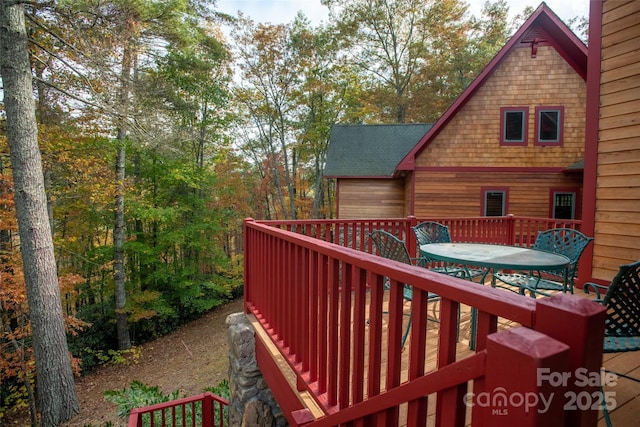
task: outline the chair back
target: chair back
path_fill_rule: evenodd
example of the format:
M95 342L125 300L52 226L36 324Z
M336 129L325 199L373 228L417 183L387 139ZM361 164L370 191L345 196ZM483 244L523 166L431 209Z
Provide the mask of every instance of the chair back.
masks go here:
M427 221L418 224L412 228L419 246L421 245L433 243L450 243L451 239L449 229L447 226L436 222Z
M403 240L401 240L392 234L382 230L373 230L369 235L378 251L382 257L412 265L413 265L410 255ZM411 302L412 298L412 287L407 284L403 284L403 298ZM388 277L384 285L387 289L389 287ZM403 345L406 338L406 332L403 341Z
M392 234L382 230L375 230L368 234L378 251L380 255L385 258L409 264L412 264L410 255L403 240L401 240Z
M575 278L579 259L589 243L593 239L574 229L562 228L557 228L539 232L534 244L531 248L563 255L569 258L570 262L567 268L567 277L572 283ZM552 272L544 272L555 277L560 275L558 271Z
M604 297L602 302L607 308L607 317L605 321L605 335L616 337L640 337L640 260L634 263L625 265L621 265L618 272L612 281Z

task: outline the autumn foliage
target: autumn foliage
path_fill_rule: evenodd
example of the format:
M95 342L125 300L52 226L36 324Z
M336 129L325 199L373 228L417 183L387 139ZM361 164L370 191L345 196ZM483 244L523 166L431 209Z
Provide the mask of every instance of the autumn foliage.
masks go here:
M108 1L82 0L60 2L32 2L27 12L40 147L66 330L76 373L86 372L104 361L103 355L117 348L116 319L124 316L134 345L165 334L239 294L242 286L242 219L280 219L331 218L335 213L335 184L323 176L331 130L334 123L432 122L467 85L502 45L510 30L505 2L486 3L482 18L469 17L465 4L458 0L420 1L323 1L333 11L331 22L314 27L304 15L287 24L260 24L243 15L234 20L216 15L209 1ZM20 408L27 404L35 379L29 322L13 199L11 169L4 134L4 111L0 106L0 419L7 407ZM115 231L124 228L125 306L116 312L117 285L114 275ZM116 196L124 198L124 225L114 221ZM116 155L125 154L123 182L116 178Z

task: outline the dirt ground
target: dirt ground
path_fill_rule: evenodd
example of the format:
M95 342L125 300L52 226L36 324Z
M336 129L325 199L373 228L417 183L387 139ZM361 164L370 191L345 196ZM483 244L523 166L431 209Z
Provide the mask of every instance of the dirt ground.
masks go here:
M103 392L109 390L119 390L128 387L132 381L137 380L149 386L159 386L162 392L166 394L178 390L187 395L201 394L205 388L214 386L228 378L228 356L226 317L230 314L242 311L242 297L210 312L202 318L185 325L171 334L141 346L142 353L138 363L102 368L76 381L77 391L81 409L80 414L68 423L63 424L64 427L81 427L91 425L95 427L103 427L105 423L111 422L113 426L126 426L126 420L117 418L117 406L104 399ZM7 425L16 426L28 425L28 419L14 421Z

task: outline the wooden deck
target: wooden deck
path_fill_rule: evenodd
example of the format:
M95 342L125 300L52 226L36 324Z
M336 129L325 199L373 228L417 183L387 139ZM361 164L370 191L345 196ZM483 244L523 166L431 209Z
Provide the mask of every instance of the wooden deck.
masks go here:
M613 426L626 426L637 425L640 418L640 383L619 376L615 386L605 386L605 391L614 392L613 397L617 406L610 413ZM616 372L636 378L640 378L640 352L628 352L630 353L604 354L603 368ZM460 335L457 347L457 360L462 359L474 353L469 347L471 324L470 308L464 305L461 309L460 324ZM438 334L439 326L437 322L429 321L427 335L427 357L425 368L426 372L435 370L438 345ZM316 417L322 416L322 411L307 392L300 393L300 398ZM428 411L427 426L434 426L435 402L435 395L428 397ZM408 362L409 356L407 351L403 351L403 370L401 376L403 382L408 379ZM513 322L499 319L499 330L519 326ZM270 343L270 339L261 329L258 322L254 321L258 335L265 342ZM438 316L439 303L430 303L429 312ZM294 372L289 371L289 384L295 389L296 380ZM278 363L283 371L290 370L287 362L282 360ZM279 355L277 348L271 343L272 356L277 359ZM585 295L578 289L575 294L580 297L591 298L593 295ZM606 425L601 411L598 427ZM384 373L380 383L385 384ZM367 363L365 359L365 373ZM386 354L385 348L382 355ZM401 413L406 413L401 408Z
M611 422L614 427L623 427L640 425L640 383L618 375L614 385L605 385L604 392L611 392L617 406L609 412ZM603 354L603 366L605 370L640 379L640 351L633 352ZM469 307L463 306L461 315L460 340L458 347L458 358L463 358L472 354L469 344L471 319ZM428 353L427 364L427 370L435 368L435 360L437 349L437 334L433 333L428 340L426 348L433 349ZM427 426L434 426L435 396L430 396ZM499 330L520 326L514 322L499 319ZM595 294L585 294L577 288L575 295L581 297L593 299ZM597 427L607 427L601 410ZM429 327L437 331L438 327L436 323L429 321ZM408 373L405 369L401 375L404 382L408 377ZM408 363L408 355L404 354L403 367Z

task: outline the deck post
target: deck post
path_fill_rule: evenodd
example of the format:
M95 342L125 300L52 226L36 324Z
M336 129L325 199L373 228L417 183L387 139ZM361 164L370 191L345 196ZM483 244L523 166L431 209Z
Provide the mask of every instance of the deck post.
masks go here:
M214 405L215 401L212 393L207 392L203 395L202 404L202 425L205 426L214 425Z
M540 372L566 372L569 364L569 350L568 346L546 335L524 327L520 327L492 334L487 337L487 350L485 385L484 391L476 394L466 393L465 404L480 407L481 421L478 425L496 427L508 427L515 426L524 427L564 425L563 397L565 386L547 381L540 381Z
M407 217L405 232L406 238L406 245L411 257L415 259L418 255L417 250L417 244L416 237L411 228L417 225L417 218L412 215Z
M251 262L252 251L251 244L255 242L249 238L247 223L252 223L256 221L252 218L249 217L244 219L243 224L243 241L244 261L243 266L244 282L244 300L245 304L244 309L245 314L250 312L246 305L247 301L252 301L253 299L252 293L253 289L252 277L250 269L252 265Z
M560 294L547 298L541 299L537 302L535 329L569 346L569 367L568 396L567 425L583 427L597 426L598 411L592 409L596 402L601 383L605 379L601 371L604 336L604 323L606 316L606 308L590 300L566 294ZM577 397L586 398L588 394L588 401L577 401Z
M506 216L507 230L507 244L512 246L516 245L516 229L515 231L516 224L516 220L513 214L509 214ZM521 241L519 245L527 247L531 245L524 245Z

